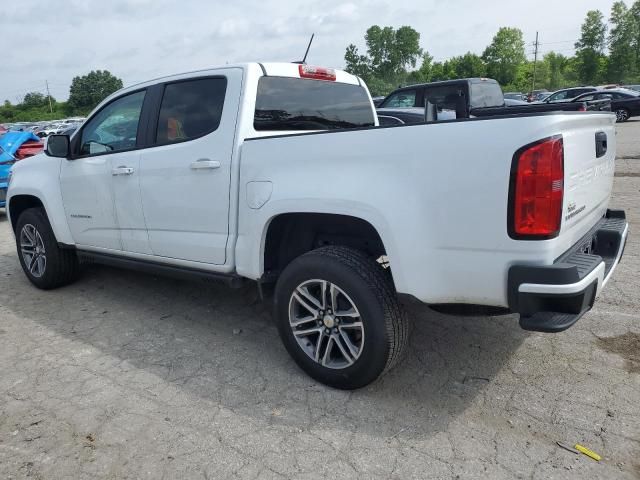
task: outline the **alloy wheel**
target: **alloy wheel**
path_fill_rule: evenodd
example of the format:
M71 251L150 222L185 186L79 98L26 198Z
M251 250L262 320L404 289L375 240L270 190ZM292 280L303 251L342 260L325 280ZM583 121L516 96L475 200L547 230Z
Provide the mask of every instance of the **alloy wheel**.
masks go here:
M347 294L336 285L328 281L319 279L312 279L304 282L297 287L291 295L289 303L289 323L293 334L300 348L315 362L325 367L333 369L341 369L346 368L354 364L361 354L364 346L365 334L362 318L355 304Z
M46 252L42 238L36 227L30 224L25 224L20 233L20 247L22 256L24 263L30 274L37 278L43 277L46 269Z

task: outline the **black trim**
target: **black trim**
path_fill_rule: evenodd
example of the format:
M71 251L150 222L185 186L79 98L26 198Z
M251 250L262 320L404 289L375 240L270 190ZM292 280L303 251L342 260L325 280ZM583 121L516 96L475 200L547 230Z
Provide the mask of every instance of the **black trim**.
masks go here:
M143 108L144 119L146 127L141 143L141 149L150 148L154 146L158 122L159 120L159 113L164 89L162 84L156 84L148 88L148 89Z
M114 267L134 270L146 273L154 274L189 280L210 280L223 282L234 288L240 287L244 282L244 278L234 274L229 274L219 273L187 267L183 267L127 257L110 254L91 252L84 250L78 250L78 256L83 260L93 262Z
M434 122L418 123L401 125L381 126L355 127L356 128L303 132L301 133L291 133L278 135L253 137L244 139L245 142L249 141L266 140L290 137L346 133L356 131L360 131L380 129L405 128L420 127L426 125L436 125L456 123L485 121L531 117L561 115L611 115L610 112L593 111L591 112L569 112L552 111L548 112L540 112L528 114L513 114L471 118L464 118L438 121Z
M512 158L510 173L507 213L507 231L510 238L517 240L546 240L555 238L559 235L562 222L562 210L560 213L560 221L557 230L551 234L547 235L526 235L515 233L515 193L519 160L522 153L535 146L549 141L558 139L563 140L563 136L560 134L538 140L522 147L515 152ZM562 159L562 167L564 173L564 144L563 142ZM563 202L564 200L564 186L563 188Z
M263 64L262 63L258 63L258 64L262 71L263 75L264 76L268 76L265 68Z

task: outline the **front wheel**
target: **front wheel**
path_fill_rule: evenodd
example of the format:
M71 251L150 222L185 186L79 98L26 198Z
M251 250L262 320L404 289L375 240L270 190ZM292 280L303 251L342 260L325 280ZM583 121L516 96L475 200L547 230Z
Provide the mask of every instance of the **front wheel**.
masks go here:
M406 314L398 302L391 280L383 269L372 259L355 249L331 246L318 249L301 256L290 263L279 278L275 294L275 316L280 335L289 353L300 367L313 378L332 387L343 389L353 389L365 386L393 367L400 359L408 340L409 322Z
M621 109L617 109L615 113L616 113L617 122L625 122L630 118L630 114L628 110L624 108L619 108Z
M16 240L19 259L24 272L33 285L42 289L52 289L72 282L77 276L79 270L77 257L74 251L63 249L59 247L49 222L42 208L32 208L24 211L18 219L16 229Z

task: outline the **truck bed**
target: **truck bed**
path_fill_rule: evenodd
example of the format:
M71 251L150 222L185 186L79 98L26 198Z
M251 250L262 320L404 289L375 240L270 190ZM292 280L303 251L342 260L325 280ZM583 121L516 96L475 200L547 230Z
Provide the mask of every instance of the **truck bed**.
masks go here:
M501 116L448 121L424 124L311 133L247 139L242 148L239 199L252 195L247 186L256 182L270 182L271 198L261 209L240 209L237 257L252 259L238 265L239 274L258 279L262 272L251 267L260 251L260 243L248 244L250 238L259 237L254 230L283 211L314 212L321 201L327 213L355 215L369 222L381 236L389 258L397 290L427 303L470 303L508 307L506 282L508 267L515 263L550 265L589 231L605 215L612 186L615 149L615 117L604 113L545 112L533 114ZM510 176L514 154L525 145L560 134L564 139L565 191L561 232L557 238L541 241L519 241L508 237L507 226ZM607 136L609 148L604 156L596 158L595 135L600 132Z

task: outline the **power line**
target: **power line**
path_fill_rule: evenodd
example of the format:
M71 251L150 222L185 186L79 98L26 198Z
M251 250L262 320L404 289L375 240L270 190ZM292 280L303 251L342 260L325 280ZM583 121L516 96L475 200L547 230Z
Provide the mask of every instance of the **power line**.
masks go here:
M535 48L534 65L532 83L531 93L535 90L536 72L537 66L537 62L539 43L539 32L536 32Z

